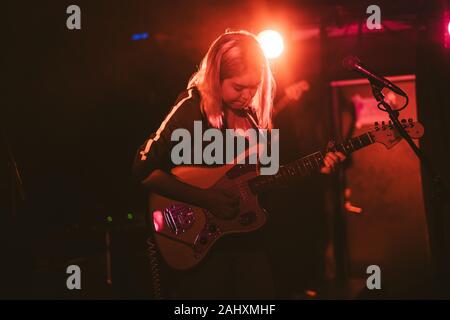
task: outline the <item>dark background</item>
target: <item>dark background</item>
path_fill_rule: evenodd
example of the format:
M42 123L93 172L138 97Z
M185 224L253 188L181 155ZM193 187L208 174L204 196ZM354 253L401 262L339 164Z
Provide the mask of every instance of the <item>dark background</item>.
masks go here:
M150 292L145 253L144 193L131 182L130 172L134 153L150 133L155 130L196 67L212 41L227 28L245 29L255 33L269 27L284 33L286 50L282 59L275 61L273 67L280 96L288 83L307 78L314 86L306 101L317 105L318 110L297 124L305 128L321 126L323 135L306 145L297 146L298 153L312 151L332 136L333 129L327 111L330 107L328 81L356 77L341 68L341 61L348 54L358 55L369 65L387 75L416 74L419 117L427 130L422 146L445 179L449 181L448 159L449 137L447 130L449 118L449 49L445 49L444 8L449 9L447 1L379 1L385 28L382 32L369 32L362 27L353 35L347 26L364 22L368 1L231 1L69 1L9 2L5 4L2 73L3 85L0 117L3 133L21 172L26 198L23 202L15 194L16 214L12 215L11 184L6 144L1 149L2 242L4 255L2 259L2 297L68 298L73 297L147 297ZM437 214L431 199L430 179L424 176L424 189L432 231L430 236L438 266L448 279L448 214ZM111 291L104 283L104 230L113 228L116 257L115 270L118 285ZM65 268L72 261L87 267L89 275L85 280L88 289L77 295L65 289ZM81 7L81 30L67 30L66 25L66 7L75 3ZM148 32L149 39L131 42L131 35ZM302 38L301 30L316 29L316 36ZM133 214L133 220L126 219L128 212ZM108 216L112 217L113 223L105 222ZM135 261L132 268L124 262Z

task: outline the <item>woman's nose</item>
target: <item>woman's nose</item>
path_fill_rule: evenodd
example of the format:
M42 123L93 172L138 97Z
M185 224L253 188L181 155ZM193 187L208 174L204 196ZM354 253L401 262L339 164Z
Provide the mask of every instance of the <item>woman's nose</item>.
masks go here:
M245 100L247 100L251 98L251 93L249 89L245 89L242 94L242 98Z

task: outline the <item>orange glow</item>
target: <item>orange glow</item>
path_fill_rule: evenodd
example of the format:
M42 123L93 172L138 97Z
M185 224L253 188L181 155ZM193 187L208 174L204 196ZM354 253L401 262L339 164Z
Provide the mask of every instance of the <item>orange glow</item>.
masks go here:
M272 59L276 58L280 56L284 49L284 44L282 36L277 32L273 30L264 30L258 34L257 38L265 54L268 59Z
M355 206L350 202L350 199L352 192L350 188L345 188L344 192L345 200L344 206L347 211L347 212L355 214L360 214L363 212L362 208Z
M317 296L317 292L312 290L306 290L305 292L308 297L315 297Z
M349 202L351 201L346 201L344 205L345 209L350 213L357 214L361 214L363 210L362 209L362 208L354 206Z
M153 212L153 220L155 231L159 232L160 231L163 229L164 225L164 221L162 212L158 210L157 210Z

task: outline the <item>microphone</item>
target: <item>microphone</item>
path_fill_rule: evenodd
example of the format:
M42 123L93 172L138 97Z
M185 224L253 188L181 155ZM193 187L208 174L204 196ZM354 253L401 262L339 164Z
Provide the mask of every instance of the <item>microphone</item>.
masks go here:
M375 84L380 87L385 87L402 96L407 97L406 93L394 84L385 78L376 74L375 72L371 70L359 60L359 58L355 56L348 56L343 59L342 63L343 67L349 71L353 70L363 75L369 79L369 81Z

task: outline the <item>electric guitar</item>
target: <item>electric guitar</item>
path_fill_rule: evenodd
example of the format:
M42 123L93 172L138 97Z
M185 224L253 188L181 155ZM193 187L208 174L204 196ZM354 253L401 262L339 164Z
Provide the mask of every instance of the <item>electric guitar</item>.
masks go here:
M178 166L171 171L179 180L200 188L213 188L233 190L240 198L239 213L233 219L222 219L205 209L180 202L155 194L150 194L149 201L149 208L153 223L156 242L161 254L168 265L175 269L188 269L194 267L203 259L219 238L229 234L255 231L264 225L267 219L267 214L258 201L258 194L271 187L284 184L295 177L306 175L319 170L323 165L323 158L327 152L340 151L347 155L377 142L383 144L389 149L401 140L401 136L392 124L379 123L375 122L375 127L363 134L352 138L341 144L317 152L280 167L277 175L259 175L257 165L245 164L227 164L217 167L208 167ZM407 133L414 139L422 137L424 130L422 125L409 119L401 122Z

